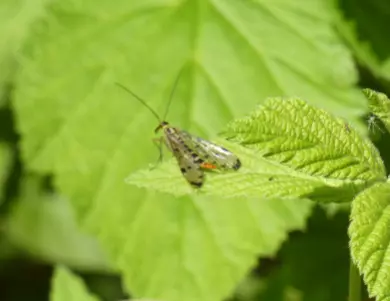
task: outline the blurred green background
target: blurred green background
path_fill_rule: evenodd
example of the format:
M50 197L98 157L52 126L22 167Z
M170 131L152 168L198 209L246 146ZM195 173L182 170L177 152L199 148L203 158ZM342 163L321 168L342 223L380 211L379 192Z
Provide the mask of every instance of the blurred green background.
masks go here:
M128 1L86 0L0 0L0 301L37 300L121 300L138 297L172 301L211 300L252 301L256 300L307 301L346 300L348 284L348 206L331 208L306 203L262 202L257 205L257 200L229 201L200 197L174 198L168 195L152 193L125 184L124 179L133 172L155 162L157 154L151 140L157 122L143 106L115 86L115 81L129 86L159 112L163 112L177 74L182 67L186 66L178 85L168 117L171 123L207 138L214 137L231 118L244 116L269 96L298 96L345 119L360 129L365 129L368 104L360 89L368 87L390 95L390 42L386 37L390 12L390 1L315 0L311 1L201 0L132 0ZM388 168L388 135L381 131L372 137Z

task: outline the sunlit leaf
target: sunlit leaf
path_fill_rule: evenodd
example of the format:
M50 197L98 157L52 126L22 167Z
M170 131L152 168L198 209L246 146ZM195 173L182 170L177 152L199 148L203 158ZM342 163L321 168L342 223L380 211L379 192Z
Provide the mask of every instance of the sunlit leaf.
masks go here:
M6 89L6 85L9 84L14 74L17 64L17 51L19 51L22 44L27 35L32 23L44 13L44 5L51 0L2 0L0 3L0 82L0 107L5 99L3 95Z
M263 106L245 118L235 120L228 125L225 135L231 140L252 149L258 150L264 157L299 171L305 174L330 180L340 181L344 180L369 182L386 179L385 169L379 153L369 139L362 136L340 118L336 118L327 112L311 106L299 99L268 99Z
M68 202L63 198L57 196L44 193L40 188L40 183L37 178L31 177L25 180L22 190L22 194L10 213L5 233L10 241L17 246L32 255L49 262L66 264L80 269L105 270L109 270L109 264L98 243L91 237L81 232L77 227L73 214Z
M380 126L377 124L375 124L375 118L379 118L379 120L383 123L389 133L390 131L390 100L385 94L377 92L373 90L369 89L364 89L363 91L369 101L370 112L375 115L373 115L374 120L372 120L373 124L369 125L374 128Z
M363 276L369 292L371 296L375 296L380 301L390 300L390 264L390 251L389 247L390 239L390 235L388 228L390 221L390 184L388 183L379 183L364 191L358 195L352 204L351 219L351 223L349 228L350 246L352 257Z
M20 134L23 159L28 169L54 174L56 185L73 203L82 226L98 237L124 274L127 288L137 297L150 297L172 301L219 300L228 294L252 265L258 254L274 254L290 230L303 228L311 207L306 201L298 200L283 201L279 199L270 201L192 197L175 198L162 194L148 194L123 182L130 173L155 161L157 155L150 140L157 121L138 101L117 87L115 81L128 86L148 102L158 113L163 114L178 72L186 66L174 95L168 118L172 123L206 138L214 136L231 119L247 113L259 102L269 96L299 96L313 104L326 108L353 123L366 109L366 100L356 86L356 74L350 54L340 41L333 27L333 14L328 5L321 1L191 1L166 0L138 1L82 1L56 1L46 19L37 27L22 52L22 61L13 105Z
M205 186L199 192L190 187L183 177L174 159L153 170L145 169L132 175L126 180L131 184L177 195L192 194L201 194L230 197L245 196L245 197L294 198L303 197L326 202L350 202L358 191L377 181L385 181L386 177L383 163L379 154L372 143L343 121L322 110L317 109L298 99L283 99L273 98L268 100L247 117L231 121L223 135L246 148L240 147L232 143L220 142L241 159L242 166L239 170L227 173L208 173Z
M86 287L81 278L74 274L66 268L62 266L57 266L54 271L51 290L50 295L50 301L98 301L99 299L95 296L88 292Z

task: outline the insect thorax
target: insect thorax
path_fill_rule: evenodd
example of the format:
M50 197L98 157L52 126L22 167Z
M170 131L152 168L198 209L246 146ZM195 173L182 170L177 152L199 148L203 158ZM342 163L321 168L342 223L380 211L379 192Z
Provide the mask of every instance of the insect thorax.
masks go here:
M176 128L169 126L165 126L163 129L165 134L168 135L174 135L178 133L176 129Z

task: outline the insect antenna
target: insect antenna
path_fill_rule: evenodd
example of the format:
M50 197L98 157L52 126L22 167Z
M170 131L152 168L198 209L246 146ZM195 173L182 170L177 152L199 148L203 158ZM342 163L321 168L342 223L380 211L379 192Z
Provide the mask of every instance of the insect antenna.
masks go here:
M155 110L152 109L147 103L147 102L133 92L128 88L118 82L114 83L123 89L134 97L141 102L144 106L148 108L151 113L156 117L160 124L162 121L160 117Z
M178 84L180 78L185 68L184 69L184 65L179 72L175 80L172 90L170 94L170 96L165 112L163 116L163 120L166 120L166 118L168 114L170 106L172 102L173 97Z

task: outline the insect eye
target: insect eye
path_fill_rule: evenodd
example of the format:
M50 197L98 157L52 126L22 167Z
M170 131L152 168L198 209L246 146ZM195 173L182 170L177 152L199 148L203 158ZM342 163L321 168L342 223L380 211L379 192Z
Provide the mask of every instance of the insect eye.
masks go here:
M169 124L168 122L164 121L162 121L157 127L155 130L155 134L156 133L161 129Z

